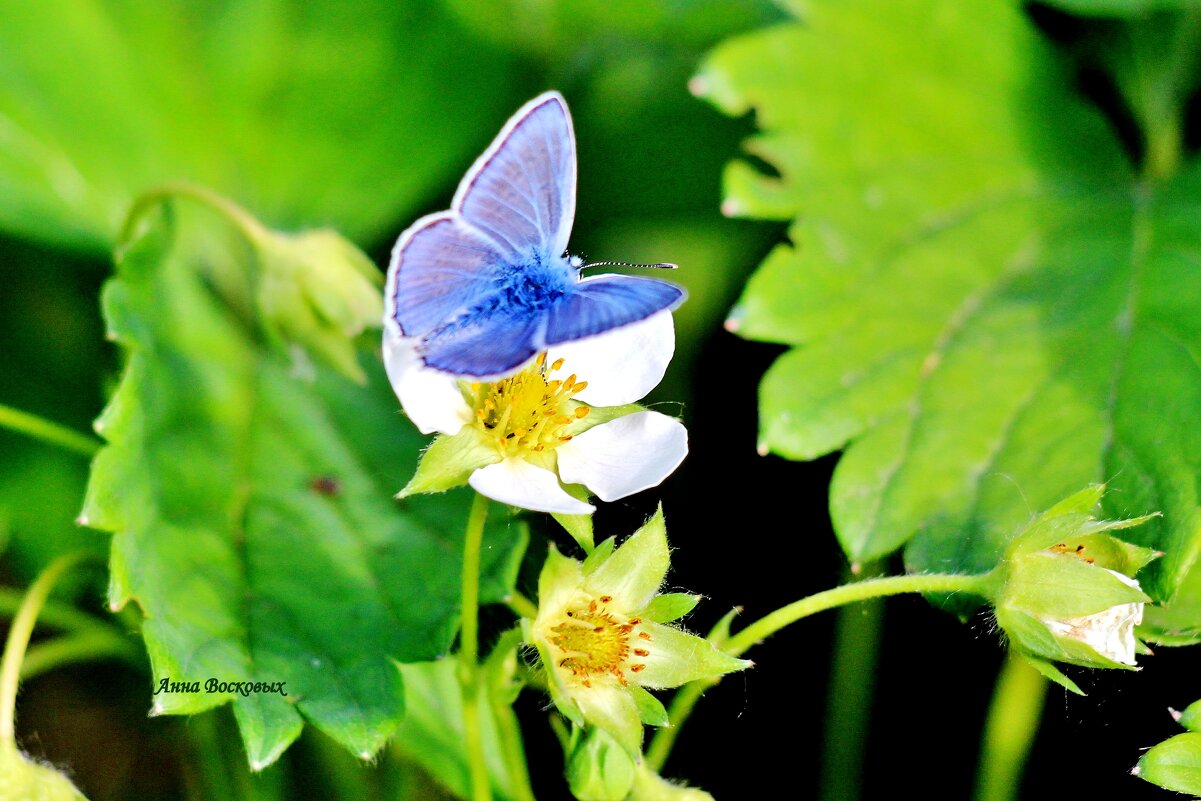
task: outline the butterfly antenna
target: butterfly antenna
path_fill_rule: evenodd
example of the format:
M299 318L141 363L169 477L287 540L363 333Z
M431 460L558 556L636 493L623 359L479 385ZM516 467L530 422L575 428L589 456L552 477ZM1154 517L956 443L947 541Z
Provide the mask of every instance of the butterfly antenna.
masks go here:
M620 261L601 261L586 263L578 269L583 270L593 267L610 266L616 266L638 268L667 269L677 269L679 265L672 263L636 263Z

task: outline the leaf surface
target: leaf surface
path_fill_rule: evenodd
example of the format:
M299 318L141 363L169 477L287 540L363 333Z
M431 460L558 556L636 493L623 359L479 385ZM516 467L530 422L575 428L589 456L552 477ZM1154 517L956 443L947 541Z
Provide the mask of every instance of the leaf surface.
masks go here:
M994 566L1007 540L1032 515L1089 482L1108 482L1105 516L1127 518L1162 510L1164 517L1122 535L1167 553L1139 576L1156 598L1171 597L1201 549L1201 314L1201 170L1194 164L1157 186L1140 182L1105 122L1073 92L1071 78L1015 3L862 1L805 5L804 19L734 39L712 53L694 86L731 115L754 109L761 132L746 147L779 175L737 161L726 170L727 211L741 215L790 220L792 244L776 248L750 281L729 322L744 337L793 346L772 367L760 385L761 448L798 460L844 449L831 489L831 509L840 543L854 562L873 560L904 546L911 568L978 572Z

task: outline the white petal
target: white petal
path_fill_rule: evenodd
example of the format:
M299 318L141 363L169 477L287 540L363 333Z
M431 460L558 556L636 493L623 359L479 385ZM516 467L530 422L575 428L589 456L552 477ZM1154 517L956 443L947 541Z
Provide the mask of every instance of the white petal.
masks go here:
M657 412L645 411L628 415L592 428L556 448L560 476L565 483L582 483L603 500L610 501L656 486L675 470L687 454L687 431L679 421Z
M501 462L476 470L469 479L469 483L477 492L494 500L530 510L567 514L588 514L595 511L595 507L574 498L563 489L554 473L517 458L510 457Z
M459 390L455 377L429 369L422 364L416 352L414 338L404 338L386 328L383 343L385 368L391 384L406 414L423 434L438 433L454 435L471 419L472 411Z
M673 321L670 310L654 314L645 320L611 330L595 336L551 347L548 351L548 364L564 358L563 377L572 372L589 385L575 397L582 402L598 406L612 406L635 402L650 392L661 380L674 353L675 341Z

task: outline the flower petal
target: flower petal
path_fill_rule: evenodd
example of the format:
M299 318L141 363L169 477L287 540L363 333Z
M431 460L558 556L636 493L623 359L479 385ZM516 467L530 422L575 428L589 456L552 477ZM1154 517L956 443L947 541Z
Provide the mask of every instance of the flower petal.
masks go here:
M385 366L390 382L407 416L423 434L438 433L453 435L472 419L472 410L465 400L454 377L429 369L422 364L416 352L415 339L402 337L387 329L382 342Z
M627 415L590 429L557 448L559 473L565 483L583 484L604 501L612 501L658 485L678 467L687 453L687 431L679 421L658 412L645 411Z
M587 387L575 396L577 400L596 406L611 406L631 403L644 397L662 380L675 348L674 326L670 311L663 311L639 322L617 328L595 336L555 346L548 351L548 363L552 364L558 359L564 359L564 370L575 374L588 383Z
M595 507L574 498L563 489L554 473L517 458L509 457L498 463L481 468L471 475L468 483L478 492L494 500L530 510L569 514L586 514L595 511Z
M590 688L577 688L572 693L572 698L577 702L585 720L608 733L636 759L641 753L642 722L636 705L630 692L614 683L604 682Z

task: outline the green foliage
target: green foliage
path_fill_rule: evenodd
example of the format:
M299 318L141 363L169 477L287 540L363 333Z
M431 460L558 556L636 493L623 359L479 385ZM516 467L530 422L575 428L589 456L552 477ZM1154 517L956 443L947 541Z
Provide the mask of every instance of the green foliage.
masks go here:
M1193 164L1155 184L1136 177L1110 128L1073 91L1071 78L1016 4L959 0L916 4L863 0L807 7L803 20L728 41L708 59L696 88L732 115L754 109L762 131L746 147L780 172L773 178L737 162L726 171L729 212L790 221L793 244L775 249L751 281L729 323L744 337L794 346L770 369L761 386L761 449L802 460L845 448L831 489L831 508L839 539L852 561L872 560L907 545L906 560L915 569L975 572L990 569L1024 519L1088 482L1109 481L1106 516L1133 517L1161 510L1164 516L1130 532L1131 540L1166 553L1140 576L1151 596L1170 599L1201 550L1201 327L1195 310L1201 305L1201 166Z
M367 0L350 9L336 0L295 4L282 1L110 3L56 0L50 3L0 3L0 149L0 227L55 242L102 250L112 243L133 196L162 181L187 179L229 192L276 225L336 224L352 238L373 238L389 230L399 209L410 209L451 181L510 103L513 74L506 54L479 41L465 40L466 32L438 6ZM447 130L482 133L447 136Z
M157 688L160 681L285 681L287 694L164 693L154 696L154 713L194 713L231 700L252 766L258 769L278 758L308 720L364 758L374 753L396 727L403 710L402 681L392 662L429 659L446 652L455 629L465 506L461 495L399 504L391 498L412 469L423 438L405 424L376 357L360 360L366 383L359 385L336 371L340 350L322 342L342 335L336 326L307 331L281 330L271 319L272 272L310 270L308 303L326 301L362 278L357 255L338 261L327 247L318 273L301 248L279 250L221 216L191 200L166 201L145 210L118 254L118 275L105 288L104 308L111 334L129 357L121 383L97 426L109 444L95 460L84 515L89 525L114 532L109 602L115 609L135 600L147 618L143 630ZM525 530L509 530L502 519L486 544L484 599L496 600L511 590ZM298 261L290 266L279 262L290 251Z
M394 749L421 766L460 798L469 798L470 779L467 756L464 744L461 688L456 675L457 661L449 660L400 665L400 670L404 677L407 702L406 716L396 733ZM512 774L501 752L505 736L512 737L513 729L502 730L497 718L502 714L516 724L512 711L507 705L500 710L486 702L487 687L481 687L481 723L489 773L494 793L499 800L520 798L517 789L518 778Z

